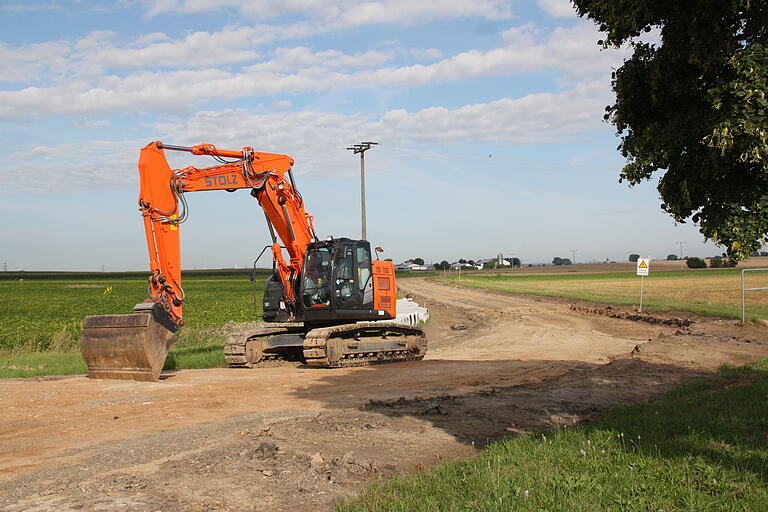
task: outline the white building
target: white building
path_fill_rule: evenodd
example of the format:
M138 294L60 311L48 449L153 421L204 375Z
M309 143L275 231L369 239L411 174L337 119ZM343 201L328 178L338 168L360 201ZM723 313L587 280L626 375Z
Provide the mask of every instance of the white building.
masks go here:
M395 270L400 270L417 271L428 270L428 265L419 265L415 263L411 262L405 262L395 265Z

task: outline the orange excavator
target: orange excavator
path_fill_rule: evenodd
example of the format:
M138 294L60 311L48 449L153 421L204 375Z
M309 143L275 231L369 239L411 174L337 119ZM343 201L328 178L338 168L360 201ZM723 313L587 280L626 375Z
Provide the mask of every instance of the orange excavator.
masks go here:
M195 191L248 189L264 211L272 243L273 272L264 283L262 316L266 326L228 339L224 347L225 360L231 367L253 367L278 365L287 362L299 362L312 367L341 367L422 359L427 349L423 329L391 321L396 318L396 289L394 269L391 262L372 259L369 241L344 238L319 240L315 233L312 216L306 213L303 198L296 188L291 170L294 162L290 156L253 151L252 147L243 147L241 151L220 150L208 143L189 147L168 145L158 141L149 144L141 150L138 166L140 178L139 204L149 250L150 269L148 299L135 306L133 314L89 316L84 318L80 346L91 378L157 381L169 350L176 340L176 333L184 324L182 309L185 298L181 275L179 227L187 218L187 204L183 194ZM215 158L217 165L201 168L171 169L165 157L166 149ZM289 255L287 262L283 255L283 248Z

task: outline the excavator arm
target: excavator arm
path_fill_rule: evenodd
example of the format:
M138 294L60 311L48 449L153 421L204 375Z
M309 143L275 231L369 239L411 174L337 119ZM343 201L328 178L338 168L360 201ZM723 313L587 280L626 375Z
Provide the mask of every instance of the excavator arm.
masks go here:
M239 151L220 150L210 144L202 144L192 147L165 145L161 142L152 142L141 150L139 161L140 186L139 205L144 223L149 253L151 274L149 280L151 302L160 303L172 323L178 326L183 325L182 310L184 295L181 278L179 227L188 215L184 193L197 191L249 189L264 210L272 240L272 254L276 269L284 288L284 300L291 305L296 299L296 292L293 288L293 278L301 269L308 244L316 239L312 217L305 212L303 199L295 188L290 173L294 160L288 156L254 151L248 146ZM189 167L172 170L165 157L165 150L183 151L216 158L221 164L203 168ZM284 260L278 236L289 256L289 262Z

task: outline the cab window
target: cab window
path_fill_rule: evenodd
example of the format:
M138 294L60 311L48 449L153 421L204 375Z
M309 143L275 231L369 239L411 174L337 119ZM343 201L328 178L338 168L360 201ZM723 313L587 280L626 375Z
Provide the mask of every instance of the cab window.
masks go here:
M329 277L331 257L330 252L328 248L323 247L312 250L307 254L305 268L302 280L302 298L303 302L306 307L329 305L330 301L330 294Z
M336 289L335 296L344 299L349 299L354 294L354 275L355 271L354 264L354 253L352 248L345 248L343 252L337 255L334 263L335 269L335 281Z
M371 277L371 267L370 254L366 247L356 247L358 283L358 287L362 292L367 287Z

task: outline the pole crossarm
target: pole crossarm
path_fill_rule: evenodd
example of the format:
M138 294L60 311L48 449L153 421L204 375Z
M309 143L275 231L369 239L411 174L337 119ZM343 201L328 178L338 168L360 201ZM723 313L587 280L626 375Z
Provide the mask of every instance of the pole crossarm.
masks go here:
M378 142L366 141L368 142L362 142L358 144L355 144L345 149L353 151L353 154L363 153L368 150L372 148L373 145L378 145Z

